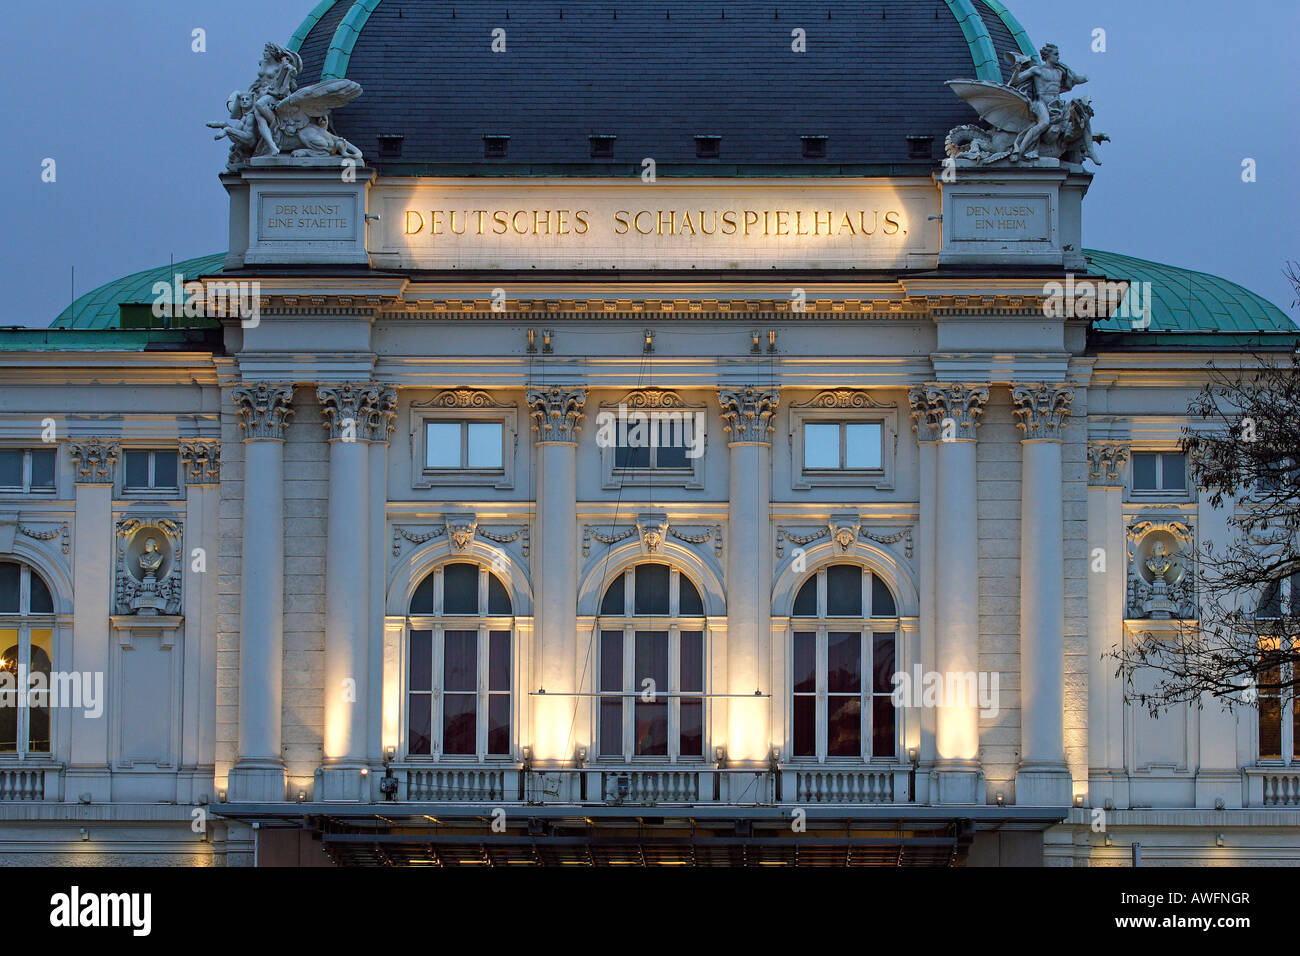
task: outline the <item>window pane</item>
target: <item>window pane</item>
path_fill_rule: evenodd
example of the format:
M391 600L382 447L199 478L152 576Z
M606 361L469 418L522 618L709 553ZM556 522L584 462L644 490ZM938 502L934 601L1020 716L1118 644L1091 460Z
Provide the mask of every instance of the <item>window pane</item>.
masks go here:
M845 467L852 469L881 469L882 463L881 426L877 423L851 423L845 425Z
M41 704L29 708L28 750L32 753L50 753L50 717L49 694L36 698ZM52 645L52 631L48 629L33 629L30 636L31 646L29 669L29 679L38 673L44 675L43 687L48 688L51 669Z
M431 422L426 424L426 468L460 468L462 464L461 453L461 424L453 422Z
M795 756L815 756L815 726L816 698L812 695L796 695L793 702L793 752Z
M507 631L492 631L490 635L488 677L488 691L507 691L511 689L510 671L511 653L511 633Z
M29 611L33 614L53 614L53 604L51 595L43 579L33 570L29 570L30 589L29 600Z
M861 756L861 702L858 696L829 696L828 701L828 733L827 752L828 756Z
M489 698L488 713L488 732L487 753L497 755L510 754L510 698L508 694L490 694Z
M621 700L613 699L602 699L600 707L600 725L599 752L601 756L621 757L623 753L622 730L622 721L623 705Z
M447 754L470 755L476 753L476 694L444 694L444 707L443 752Z
M655 450L655 467L662 469L683 469L689 467L689 462L686 454L687 450L684 446L662 446Z
M1149 453L1138 453L1132 455L1133 477L1133 490L1156 490L1156 455Z
M0 486L17 488L23 485L23 451L19 449L0 449Z
M467 424L468 436L468 467L486 469L502 469L503 427L500 423L491 423L471 423Z
M53 449L40 449L31 451L31 488L39 488L52 489L55 485L55 468L56 454ZM6 484L4 480L0 477L0 484Z
M872 574L872 616L879 617L894 617L897 613L894 599L887 585L877 576Z
M896 752L895 733L895 709L891 698L887 696L877 696L872 698L873 702L872 725L872 757L894 757Z
M1259 757L1264 758L1281 758L1281 705L1280 698L1273 696L1265 696L1261 694L1258 699L1259 715Z
M815 575L803 584L798 593L793 606L793 615L801 617L815 617L817 613L817 579Z
M19 613L20 568L18 564L10 562L0 562L0 613Z
M829 693L858 693L861 689L861 635L856 632L832 632L828 635L827 646L827 689Z
M16 691L12 691L0 696L0 736L0 752L12 753L17 751L17 722ZM19 636L17 629L9 628L0 628L0 669L9 673L5 681L10 687L18 688Z
M665 615L669 613L669 586L670 574L668 566L657 564L644 564L636 567L634 575L635 597L635 615Z
M804 423L804 467L810 469L838 469L840 465L839 443L840 425L836 423L825 424L813 423Z
M621 692L623 688L623 632L619 630L606 630L601 633L601 665L600 691L605 692Z
M432 697L428 694L411 694L409 700L408 727L408 746L410 755L431 755L431 711Z
M669 691L668 660L668 633L664 631L638 631L635 635L634 684L633 690L639 695L646 692L662 695ZM644 684L646 680L653 681L651 685Z
M680 704L680 734L679 751L681 756L699 757L703 755L703 700L697 699L681 699Z
M1166 490L1186 490L1186 464L1185 457L1180 454L1164 454L1162 458L1163 475L1162 488Z
M828 568L826 576L827 594L827 612L829 616L839 616L860 617L862 613L862 571L859 567L851 565L835 565Z
M603 598L600 611L601 615L620 615L624 614L625 593L624 574L620 574L608 587Z
M443 613L450 614L476 615L479 610L478 588L479 570L477 565L462 563L446 565L443 570Z
M447 631L444 635L444 663L443 682L444 690L449 692L462 691L472 692L477 690L477 633L473 631Z
M650 447L646 446L615 446L615 467L622 468L648 468L650 464Z
M178 454L173 451L159 451L154 453L154 478L153 487L160 488L177 488Z
M680 661L679 684L680 691L684 693L703 692L703 636L701 631L685 631L680 633Z
M508 615L512 613L512 605L507 591L504 585L496 575L489 573L488 578L488 614L493 615Z
M895 686L893 680L896 671L895 656L895 635L891 633L874 633L873 638L872 663L873 677L872 691L878 694L892 694Z
M432 632L428 630L411 631L409 651L408 674L408 688L412 691L428 691L432 689Z
M816 689L816 634L812 632L795 632L793 639L793 659L792 666L793 690L797 693L814 693Z
M410 604L410 614L414 615L423 614L427 615L433 613L433 596L434 574L430 573L419 584L412 597Z
M127 451L124 456L124 485L128 487L143 488L148 486L148 452L134 451Z
M668 735L668 698L662 696L652 703L644 703L638 695L635 704L635 743L634 754L640 756L666 756L668 751L667 745Z
M704 612L701 598L698 591L690 580L683 576L679 575L679 613L683 616L703 616Z

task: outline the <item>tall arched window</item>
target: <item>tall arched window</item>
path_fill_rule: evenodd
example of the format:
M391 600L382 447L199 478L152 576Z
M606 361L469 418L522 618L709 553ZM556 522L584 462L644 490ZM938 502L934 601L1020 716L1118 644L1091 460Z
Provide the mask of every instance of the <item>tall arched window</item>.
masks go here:
M53 649L54 608L50 590L38 573L27 565L9 561L0 561L0 671L5 693L0 693L0 754L49 754L51 749L49 695L29 696L18 707L18 695L29 688L43 690L49 687Z
M688 578L666 564L646 563L630 568L615 578L604 593L600 609L597 674L599 678L598 753L602 758L627 760L635 758L699 760L704 756L705 684L704 607L698 590Z
M514 626L511 599L503 582L486 567L461 561L436 568L418 586L411 600L407 662L407 752L409 756L506 757L512 754L512 673Z
M892 697L897 657L898 620L896 600L883 580L856 564L834 564L821 569L804 583L795 599L792 617L791 675L792 679L792 756L796 758L894 759L897 752L896 718Z

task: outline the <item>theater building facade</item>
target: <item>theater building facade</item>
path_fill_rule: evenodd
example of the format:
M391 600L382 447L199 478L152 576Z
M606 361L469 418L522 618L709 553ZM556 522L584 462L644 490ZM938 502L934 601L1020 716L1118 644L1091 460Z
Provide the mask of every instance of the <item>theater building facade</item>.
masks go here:
M0 859L7 863L215 865L800 863L1129 865L1139 843L1144 866L1300 861L1300 742L1288 712L1179 705L1156 719L1127 698L1109 651L1154 633L1174 640L1197 616L1191 557L1198 541L1228 534L1228 515L1190 482L1178 439L1207 368L1296 347L1295 327L1277 307L1226 280L1085 247L1086 195L1095 174L1090 107L1023 94L1044 76L1082 84L993 0L830 2L811 20L794 3L526 4L324 0L285 46L267 46L257 80L217 126L231 221L228 251L135 275L80 297L49 329L0 331L0 649L12 679L44 675L51 690L0 719ZM986 119L988 97L1052 104L1038 148Z

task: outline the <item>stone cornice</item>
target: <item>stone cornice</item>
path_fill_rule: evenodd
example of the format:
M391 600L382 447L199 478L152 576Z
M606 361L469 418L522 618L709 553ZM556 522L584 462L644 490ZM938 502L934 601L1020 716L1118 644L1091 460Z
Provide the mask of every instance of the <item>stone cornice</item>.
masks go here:
M120 443L114 439L93 437L87 439L73 440L68 443L70 455L76 470L75 480L77 484L112 484L114 477L114 468L120 455Z
M283 440L289 419L294 413L292 408L293 386L286 384L264 383L252 383L232 388L232 395L240 420L239 425L244 434L244 441L262 439Z
M575 443L585 416L583 411L586 399L585 389L581 387L546 386L528 388L526 395L526 401L531 411L537 444L556 443Z
M728 444L770 444L773 428L771 421L779 404L779 389L770 387L766 388L754 386L732 387L721 386L717 391L725 431L730 436Z
M1061 440L1064 427L1071 413L1070 406L1074 397L1074 390L1071 386L1050 384L1018 384L1012 386L1013 414L1017 420L1017 426L1023 433L1022 440Z

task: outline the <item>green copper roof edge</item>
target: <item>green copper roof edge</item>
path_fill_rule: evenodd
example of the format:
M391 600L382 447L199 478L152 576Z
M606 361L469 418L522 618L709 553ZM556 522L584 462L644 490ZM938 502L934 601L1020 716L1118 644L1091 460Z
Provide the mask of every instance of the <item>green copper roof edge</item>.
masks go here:
M287 47L294 52L300 52L303 44L312 30L319 22L339 0L323 0L310 12L292 36Z
M188 281L201 274L220 273L225 252L181 260L170 264L137 271L102 284L77 297L71 305L63 309L50 325L50 329L75 329L84 330L112 328L112 325L100 325L100 321L115 322L118 317L120 304L129 301L121 297L142 283L167 280L179 272L183 281ZM92 325L80 324L88 321L96 323Z
M351 8L341 21L331 41L325 60L321 76L322 81L345 78L354 46L370 16L382 0L355 0Z
M1037 52L1027 32L1008 8L999 0L983 0L984 4L995 13L1011 33L1022 53L1027 56L1036 56Z
M988 29L982 18L975 9L971 0L944 0L948 7L961 28L969 47L977 78L1000 83L1003 79L1001 71Z

